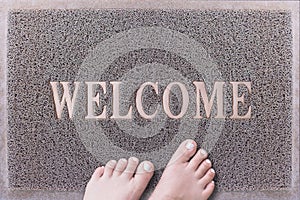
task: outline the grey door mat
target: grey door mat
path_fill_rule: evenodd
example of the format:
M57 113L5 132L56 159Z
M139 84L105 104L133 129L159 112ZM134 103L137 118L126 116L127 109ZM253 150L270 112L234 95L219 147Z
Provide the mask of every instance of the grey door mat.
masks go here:
M292 151L292 133L291 129L292 111L292 50L291 17L289 12L281 11L182 10L112 10L14 10L9 13L8 47L8 120L9 124L8 147L9 187L17 189L38 190L82 190L94 169L100 164L105 164L108 160L135 155L142 160L148 159L153 161L158 170L148 188L149 192L153 189L167 161L178 144L185 138L192 138L210 152L210 158L217 173L216 182L218 191L280 190L291 187ZM225 119L215 119L217 108L213 106L211 118L194 119L196 100L194 81L204 81L210 94L215 82L225 81L224 98ZM162 110L162 93L170 82L183 82L189 93L190 103L185 116L179 119L170 119ZM71 120L66 108L58 120L50 82L70 82L70 91L74 92L73 82L80 82L78 95ZM103 105L107 105L107 118L99 120L87 119L87 83L93 81L106 82L106 95L100 87L95 87L94 97L98 91L100 95L100 103L94 114L99 116L103 109ZM239 103L240 115L244 115L251 105L251 119L231 119L232 111L232 85L228 82L251 82L251 96L245 87L240 87L239 94L245 94L245 104ZM158 82L159 95L150 89L145 89L143 104L146 114L150 115L159 106L157 117L151 120L142 118L135 105L136 92L140 85L147 81ZM132 119L112 119L112 81L122 82L120 89L120 111L124 116L132 104ZM179 90L175 86L170 95L170 107L174 115L180 113L183 99ZM205 111L201 108L200 114L204 116Z

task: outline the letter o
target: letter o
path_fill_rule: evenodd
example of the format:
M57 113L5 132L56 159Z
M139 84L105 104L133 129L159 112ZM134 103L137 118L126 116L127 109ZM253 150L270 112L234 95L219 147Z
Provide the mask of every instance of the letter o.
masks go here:
M171 82L166 88L163 94L163 107L165 112L168 116L169 117L173 119L178 119L183 117L186 112L188 108L189 101L189 97L188 92L184 84L183 84L179 82ZM182 95L182 103L181 112L177 115L173 115L170 109L169 105L170 99L170 95L171 89L174 85L178 85L181 91Z

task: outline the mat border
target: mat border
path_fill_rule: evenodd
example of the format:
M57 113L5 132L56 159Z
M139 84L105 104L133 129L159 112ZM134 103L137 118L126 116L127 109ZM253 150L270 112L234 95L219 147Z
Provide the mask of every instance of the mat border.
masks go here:
M231 9L235 10L246 9L275 10L287 10L291 12L292 16L293 50L293 84L292 93L293 99L292 140L292 189L275 191L233 192L219 192L214 195L212 199L221 200L237 200L241 199L252 200L279 200L283 199L292 200L296 200L300 195L299 164L299 156L300 152L299 143L299 3L295 1L200 1L196 0L168 1L122 1L120 0L111 2L103 0L74 0L70 3L69 0L0 0L0 44L2 48L0 48L0 128L0 200L33 200L37 199L52 200L74 200L83 198L83 191L79 192L36 191L9 190L8 185L7 150L7 130L8 124L7 119L7 87L6 83L7 79L6 75L7 66L6 62L7 46L7 19L9 10L16 9L87 9L91 8L96 9L198 9L202 10L209 9Z

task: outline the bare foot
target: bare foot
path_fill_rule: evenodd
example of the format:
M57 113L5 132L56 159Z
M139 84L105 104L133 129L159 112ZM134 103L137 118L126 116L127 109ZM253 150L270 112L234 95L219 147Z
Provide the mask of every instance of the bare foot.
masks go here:
M179 146L177 150L172 157L164 171L160 180L153 193L149 199L154 200L206 200L212 193L214 189L214 184L213 179L215 175L215 171L211 167L211 162L207 158L208 155L207 152L201 149L196 153L197 148L196 146L196 142L192 140L186 140Z
M142 194L151 178L153 175L154 167L152 163L148 161L144 161L138 165L139 162L137 158L132 157L127 160L125 159L121 159L117 162L112 160L107 163L105 167L100 167L96 169L87 185L86 190L84 197L84 200L138 200Z

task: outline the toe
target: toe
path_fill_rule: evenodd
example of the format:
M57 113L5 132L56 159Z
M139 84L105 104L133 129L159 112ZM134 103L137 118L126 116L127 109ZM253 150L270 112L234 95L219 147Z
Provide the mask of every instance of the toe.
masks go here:
M105 165L104 172L104 176L109 177L113 174L114 169L117 163L115 160L111 160Z
M125 158L121 158L118 162L113 173L114 176L118 176L122 174L125 169L127 165L127 160Z
M214 190L215 186L214 181L211 181L206 187L203 192L204 193L202 193L205 199L208 199L206 198L210 197Z
M197 148L197 145L195 141L188 139L181 143L180 145L170 160L168 165L170 165L176 163L183 163L188 162L195 153Z
M214 169L211 168L211 169L207 171L205 175L199 180L199 182L204 189L210 182L212 182L215 175L215 173Z
M139 162L138 158L134 157L132 157L128 159L128 163L126 168L123 174L121 174L129 178L133 177L133 175L135 172L137 168Z
M143 161L145 162L140 163L137 169L133 181L134 179L134 182L137 194L138 194L137 196L143 195L142 194L148 184L150 180L153 175L154 171L154 166L151 162L147 161ZM140 197L136 198L139 199L139 198Z
M207 159L203 161L198 168L195 173L195 176L200 179L204 176L211 167L212 165L211 161L208 159Z
M199 166L202 161L207 158L208 154L207 153L204 149L200 149L196 154L190 161L188 165L188 167L189 167L195 170L198 169Z
M94 172L91 178L91 181L96 181L103 175L104 171L104 167L102 166L103 167L98 167Z

